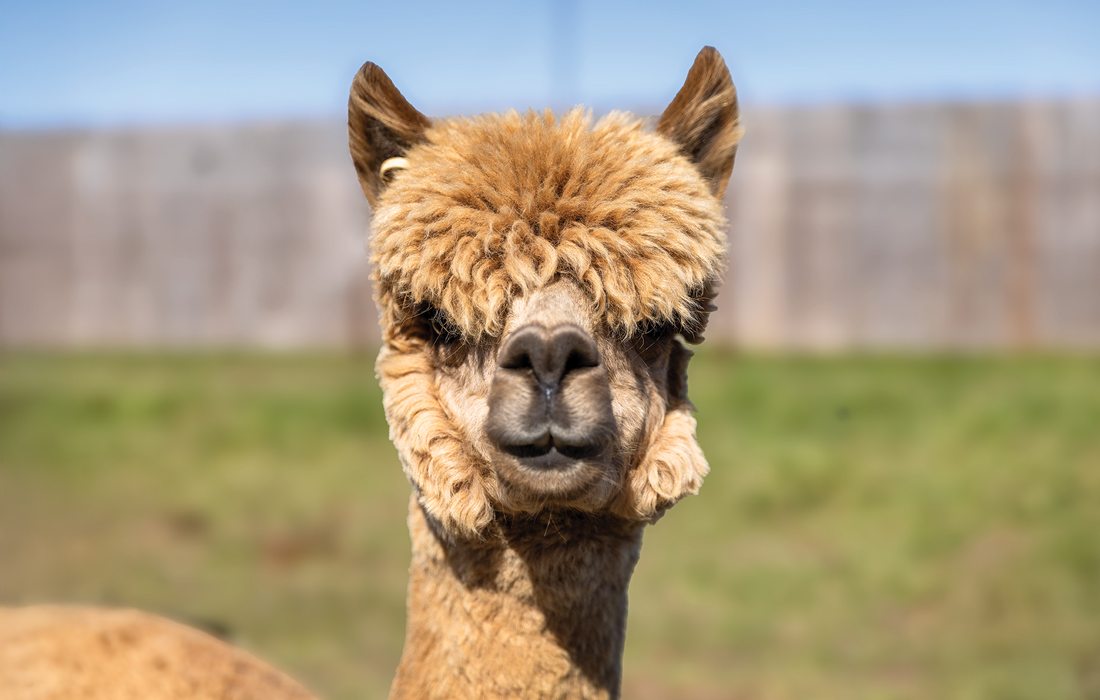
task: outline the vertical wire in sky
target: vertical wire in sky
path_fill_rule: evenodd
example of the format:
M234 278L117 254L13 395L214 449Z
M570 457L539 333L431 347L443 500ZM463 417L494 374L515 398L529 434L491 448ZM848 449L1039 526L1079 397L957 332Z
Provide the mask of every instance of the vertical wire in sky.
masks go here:
M550 4L552 37L549 46L550 56L552 101L560 107L578 101L578 89L580 65L579 44L577 39L578 17L576 0L549 0Z

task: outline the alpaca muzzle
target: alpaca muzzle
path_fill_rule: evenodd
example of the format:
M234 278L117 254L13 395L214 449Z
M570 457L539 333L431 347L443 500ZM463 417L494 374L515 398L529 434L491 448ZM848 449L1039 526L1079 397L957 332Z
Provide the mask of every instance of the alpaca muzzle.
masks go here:
M523 471L535 473L551 471L564 472L574 471L582 463L602 459L616 438L608 378L594 339L582 328L572 323L551 325L529 324L514 331L501 347L489 399L488 436L498 449L516 459Z

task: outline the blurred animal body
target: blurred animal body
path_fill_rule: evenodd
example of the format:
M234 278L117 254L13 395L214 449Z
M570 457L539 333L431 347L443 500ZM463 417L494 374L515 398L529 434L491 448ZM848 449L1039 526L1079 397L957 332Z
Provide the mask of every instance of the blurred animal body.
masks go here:
M391 698L619 697L629 578L639 555L643 528L685 495L697 492L708 467L695 438L695 421L686 388L687 344L700 341L726 256L721 203L741 133L735 89L719 53L707 46L697 57L681 90L651 130L639 118L616 112L595 121L587 112L506 114L432 121L411 106L377 65L367 63L354 79L349 104L350 151L363 191L373 207L371 258L384 344L376 365L392 439L413 489L409 512L412 548L405 649L391 691ZM260 661L192 630L141 613L49 608L0 611L0 696L15 700L51 698L301 698L307 691ZM144 694L111 693L112 687L147 689Z

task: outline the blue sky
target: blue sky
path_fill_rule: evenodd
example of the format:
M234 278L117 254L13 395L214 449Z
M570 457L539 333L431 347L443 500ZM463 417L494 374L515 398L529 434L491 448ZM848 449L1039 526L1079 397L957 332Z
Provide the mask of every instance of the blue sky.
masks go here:
M599 108L662 106L676 90L697 50L705 44L717 45L729 63L744 102L771 103L895 99L950 99L1100 94L1100 2L853 2L838 0L829 3L596 1L456 2L217 2L0 0L0 126L100 125L341 116L351 76L365 59L381 64L413 103L429 114L502 108L593 103Z

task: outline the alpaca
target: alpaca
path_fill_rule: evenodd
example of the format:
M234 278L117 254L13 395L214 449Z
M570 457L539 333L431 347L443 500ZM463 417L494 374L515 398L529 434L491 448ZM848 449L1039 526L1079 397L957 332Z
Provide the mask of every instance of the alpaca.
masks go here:
M594 123L585 112L508 114L432 123L409 104L377 66L368 63L354 80L349 110L350 149L363 191L374 209L371 253L384 342L377 364L391 436L414 491L408 516L413 545L405 650L392 688L393 698L542 697L618 697L629 579L639 554L642 529L684 495L696 492L708 467L695 439L695 423L686 393L687 340L699 342L726 253L721 198L731 172L740 131L734 84L718 52L708 46L699 54L682 88L651 133L634 117L615 112Z
M615 112L596 121L585 111L493 115L432 121L409 104L381 69L368 62L353 80L349 104L349 148L361 187L373 210L371 256L383 343L376 365L392 439L412 488L408 520L412 545L405 647L391 690L391 698L619 697L629 581L640 551L642 531L685 495L696 493L709 467L695 439L695 422L686 390L687 344L701 341L726 252L722 202L741 134L735 88L719 52L707 46L698 55L683 86L651 131L636 117ZM222 697L305 698L309 693L264 663L201 634L140 613L31 608L0 613L0 696L17 698L120 697L104 690L125 671L144 698ZM51 695L67 681L87 690Z
M41 605L18 608L0 608L0 699L15 700L316 700L315 696L285 674L249 654L197 630L141 611Z

